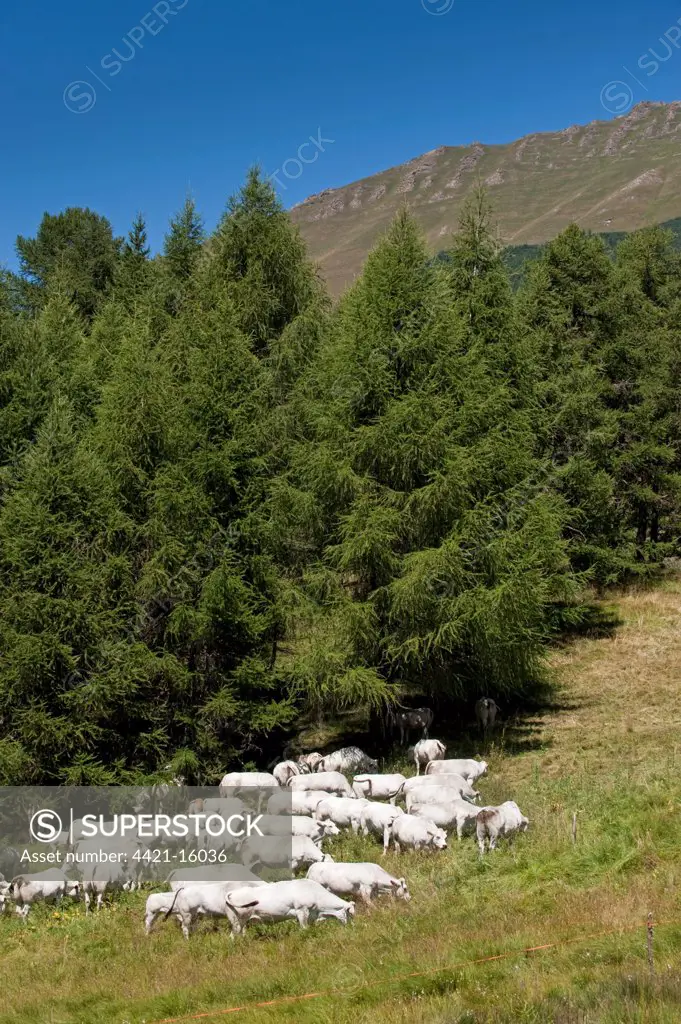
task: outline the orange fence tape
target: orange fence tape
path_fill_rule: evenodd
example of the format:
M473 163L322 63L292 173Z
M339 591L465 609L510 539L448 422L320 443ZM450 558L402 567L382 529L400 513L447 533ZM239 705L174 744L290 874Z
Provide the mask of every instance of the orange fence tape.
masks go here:
M365 983L356 988L360 991L405 980L464 968L567 945L575 942L594 940L610 935L639 930L646 930L650 923L646 921L637 925L578 936L558 941L532 946L495 955L461 962L424 971L411 972ZM340 996L346 994L338 988L282 997L270 1000L154 1021L149 1024L182 1024L182 1022L198 1020L295 1002L331 996ZM679 921L662 921L654 923L654 927L669 925L681 925Z

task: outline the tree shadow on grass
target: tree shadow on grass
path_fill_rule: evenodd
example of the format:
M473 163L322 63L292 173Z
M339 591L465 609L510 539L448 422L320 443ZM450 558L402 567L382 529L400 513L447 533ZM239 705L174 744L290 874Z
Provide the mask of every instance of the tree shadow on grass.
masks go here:
M501 709L495 728L483 736L475 722L474 697L463 706L423 695L413 695L410 703L414 706L430 706L436 712L430 735L446 744L448 758L479 756L484 757L495 754L519 755L548 748L552 743L543 733L545 716L577 711L580 705L565 699L556 686L547 680L537 680L534 686L522 694L510 699L496 694L492 686L488 695L496 699ZM311 721L300 730L291 748L316 749L323 753L346 746L355 745L387 764L407 760L411 746L420 736L414 733L403 746L358 708L337 716L320 726ZM557 609L554 618L552 648L563 648L580 639L605 639L614 637L618 629L624 622L614 604L592 601L576 606L565 606Z
M554 618L554 638L551 645L560 647L565 646L578 639L586 638L593 639L603 639L612 638L624 621L619 614L615 605L593 602L588 602L575 607L563 606L557 609Z

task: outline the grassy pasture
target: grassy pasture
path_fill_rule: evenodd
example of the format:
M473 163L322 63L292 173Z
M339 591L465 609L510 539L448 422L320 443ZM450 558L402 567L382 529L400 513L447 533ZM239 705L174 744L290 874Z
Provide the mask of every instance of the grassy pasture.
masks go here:
M509 723L489 751L490 773L480 784L486 804L514 798L531 821L529 833L480 863L474 841L452 842L444 855L389 854L384 866L408 880L413 901L358 907L354 925L344 929L331 921L304 932L292 923L253 927L243 940L232 944L224 927L201 926L187 944L174 921L161 924L148 940L142 929L144 894L130 894L86 920L82 904L32 911L27 925L6 915L0 920L0 1023L37 1024L150 1024L164 1019L202 1014L201 1020L295 1021L304 1024L481 1024L485 1022L583 1024L594 1022L678 1022L681 1018L681 840L679 763L681 710L681 580L670 580L658 589L624 593L610 599L622 622L611 638L579 640L554 652L551 665L558 689L556 707L520 724ZM328 847L336 859L381 859L378 843L344 835ZM655 980L649 981L646 959L645 920L649 910L660 923L655 932ZM456 965L504 953L514 955L475 965ZM560 945L531 953L517 952L546 942ZM320 992L320 998L285 1001L287 997ZM577 843L571 842L571 820L577 812ZM217 1015L209 1012L246 1006L240 1013ZM276 1005L256 1008L251 1004L280 999Z

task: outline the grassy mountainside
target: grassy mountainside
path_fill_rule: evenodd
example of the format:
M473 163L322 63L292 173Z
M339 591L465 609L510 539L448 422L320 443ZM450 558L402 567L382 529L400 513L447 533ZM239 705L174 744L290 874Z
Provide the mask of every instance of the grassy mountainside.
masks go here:
M643 102L616 119L571 126L561 131L532 134L504 145L487 145L477 142L465 147L442 146L402 165L343 187L325 190L309 198L292 211L314 258L318 260L332 291L338 294L355 278L378 235L385 230L401 204L409 202L435 252L443 247L443 239L455 229L461 204L473 183L479 179L489 188L504 240L510 245L542 242L556 235L571 221L596 232L628 231L675 217L681 212L681 153L678 131L681 126L681 102L666 103Z
M678 723L681 712L678 667L681 657L681 579L671 579L657 589L620 594L604 608L621 621L611 637L580 640L553 653L556 706L523 722L508 722L489 752L490 774L480 785L486 803L514 797L531 820L529 834L480 863L471 839L441 855L388 855L386 868L409 879L412 903L359 908L354 925L342 931L331 923L301 933L294 924L255 929L233 946L223 931L202 926L187 944L172 922L145 939L142 926L143 897L137 893L86 921L81 906L56 914L38 910L26 926L7 917L0 919L4 967L1 1022L80 1024L139 1023L200 1014L207 1020L228 1007L246 1007L234 1017L257 1023L271 1021L401 1024L480 1024L484 1022L581 1024L678 1021L681 1011L681 905L678 852L681 839ZM376 843L343 837L331 848L336 859L381 859ZM647 979L644 921L649 910L660 921L655 940L657 978L652 986ZM447 966L508 952L508 958L468 967ZM470 737L450 746L468 754L481 747ZM515 950L557 942L557 947L515 956ZM579 816L576 845L569 838L573 811ZM286 1001L286 997L331 991L320 998ZM277 1005L254 1008L251 1003L282 999Z

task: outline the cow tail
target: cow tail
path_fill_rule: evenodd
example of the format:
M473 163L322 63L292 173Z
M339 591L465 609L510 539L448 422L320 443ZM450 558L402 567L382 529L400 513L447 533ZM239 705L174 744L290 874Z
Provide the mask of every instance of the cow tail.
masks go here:
M176 890L174 898L172 902L171 906L164 916L164 920L167 920L168 918L173 912L179 894L183 891L183 887L181 887Z
M494 817L495 809L487 810L482 809L478 814L476 820L476 830L478 839L483 839L487 835L488 827L488 822Z
M238 907L229 901L229 892L225 897L225 901L228 907L237 915L239 910L249 909L253 907L258 905L259 900L255 900L248 903L242 905Z

